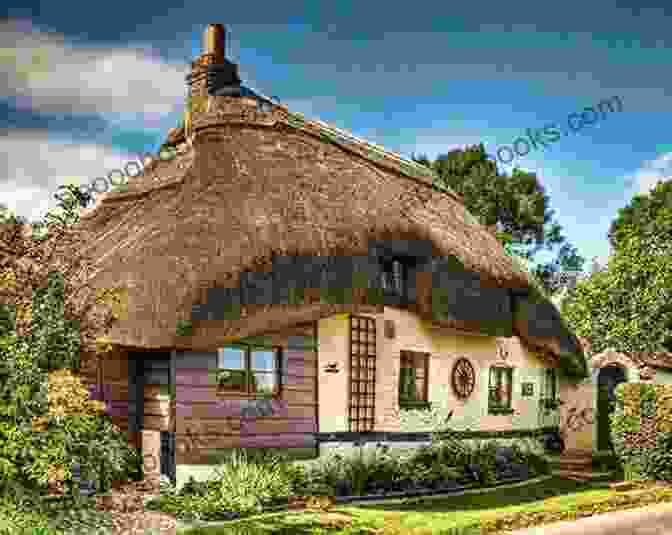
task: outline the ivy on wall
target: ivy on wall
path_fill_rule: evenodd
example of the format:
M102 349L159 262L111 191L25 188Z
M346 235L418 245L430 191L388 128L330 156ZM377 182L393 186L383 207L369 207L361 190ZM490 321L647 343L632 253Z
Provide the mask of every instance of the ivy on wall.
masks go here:
M624 465L626 479L639 479L668 480L672 479L672 431L669 425L669 421L672 414L672 385L657 385L642 383L621 383L615 388L616 402L615 412L610 416L612 441L614 445L614 450ZM642 426L642 417L648 420L655 417L656 427Z

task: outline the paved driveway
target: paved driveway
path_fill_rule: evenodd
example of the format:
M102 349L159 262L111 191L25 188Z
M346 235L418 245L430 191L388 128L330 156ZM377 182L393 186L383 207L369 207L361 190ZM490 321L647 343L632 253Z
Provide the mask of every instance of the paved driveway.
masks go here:
M655 504L645 507L623 511L610 512L584 518L574 521L567 521L507 532L512 535L672 535L672 502L662 504Z

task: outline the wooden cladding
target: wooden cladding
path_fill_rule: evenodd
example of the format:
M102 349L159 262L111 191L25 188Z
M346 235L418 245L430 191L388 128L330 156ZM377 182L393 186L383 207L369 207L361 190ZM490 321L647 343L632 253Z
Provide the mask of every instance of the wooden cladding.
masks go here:
M275 363L270 373L280 372L280 388L276 395L269 397L256 397L247 392L219 389L217 381L219 359L217 351L194 354L194 359L187 351L178 358L176 368L176 400L175 404L176 422L175 456L177 464L202 464L212 462L212 457L218 449L271 447L276 448L299 448L312 447L316 444L312 433L317 432L317 355L314 349L296 349L296 335L290 350L289 335L284 337L276 335L271 344L279 349L280 363ZM254 371L262 365L252 366L252 356L249 352L243 359ZM228 361L233 362L234 355L230 353ZM231 366L224 366L228 369L236 369Z
M116 347L97 361L93 355L87 354L83 355L81 375L82 382L87 385L91 393L91 398L105 402L107 408L106 413L111 417L112 423L118 427L123 432L127 433L129 444L135 444L135 436L129 430L129 390L128 378L129 374L127 353Z
M317 430L317 354L311 336L315 336L313 324L283 334L272 334L272 346L281 348L281 391L270 399L257 399L246 393L226 392L218 388L216 379L218 366L217 351L183 352L152 351L131 353L116 349L103 359L102 375L103 388L99 388L98 367L90 365L84 378L95 399L103 399L115 425L128 434L130 444L140 447L138 427L148 431L175 432L175 463L180 464L198 464L210 461L213 450L221 449L266 447L285 448L315 447L314 434ZM175 378L175 399L172 405L169 394L171 376ZM131 372L143 378L142 382L131 377Z
M373 430L375 418L375 385L376 363L376 327L374 318L350 316L350 384L349 407L349 431L362 432Z

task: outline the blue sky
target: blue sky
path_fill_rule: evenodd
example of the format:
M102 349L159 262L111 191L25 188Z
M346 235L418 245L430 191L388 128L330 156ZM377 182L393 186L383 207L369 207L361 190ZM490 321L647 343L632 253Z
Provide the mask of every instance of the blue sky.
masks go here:
M208 23L224 23L230 32L226 56L239 64L243 83L288 105L290 109L328 122L405 155L425 153L432 158L453 148L483 142L490 154L524 134L526 129L566 123L568 115L615 96L621 99L623 111L608 114L595 124L512 162L522 169L537 172L566 235L584 257L606 261L609 251L606 233L619 208L669 175L672 146L665 133L672 109L670 74L672 5L643 1L542 2L484 3L412 2L403 9L388 2L235 3L129 2L31 2L11 0L0 30L0 130L0 200L22 216L38 218L57 202L51 196L63 182L87 182L125 164L135 153L156 152L169 129L181 120L188 62L200 53L202 31Z

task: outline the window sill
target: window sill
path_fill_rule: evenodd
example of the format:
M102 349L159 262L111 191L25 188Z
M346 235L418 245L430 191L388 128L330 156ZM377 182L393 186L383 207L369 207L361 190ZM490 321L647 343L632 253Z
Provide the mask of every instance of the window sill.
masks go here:
M401 401L400 399L399 404L400 409L431 409L431 402L425 401Z
M281 399L281 393L280 391L270 394L248 393L224 389L220 387L217 387L216 392L217 396L222 397L229 397L237 399L252 400L277 400Z
M514 413L514 410L510 408L489 408L488 413L490 415L510 415Z

